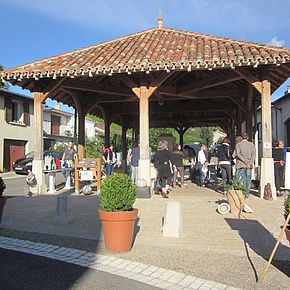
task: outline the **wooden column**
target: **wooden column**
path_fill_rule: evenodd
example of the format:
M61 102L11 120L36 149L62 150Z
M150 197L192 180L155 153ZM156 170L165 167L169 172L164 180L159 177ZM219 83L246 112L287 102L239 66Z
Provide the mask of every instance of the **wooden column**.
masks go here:
M78 152L79 158L84 158L85 156L85 113L82 111L81 110L78 114Z
M179 135L179 143L182 149L183 149L184 139L183 140L184 136L184 135L189 128L190 127L176 127L175 129Z
M74 143L77 144L77 110L75 107L74 112Z
M242 112L240 107L237 107L237 135L239 135L243 132L241 132L242 130L241 131L242 119Z
M271 158L272 156L272 136L271 115L271 86L269 81L268 80L264 80L263 82L262 80L262 89L261 104L262 120L261 124L262 130L262 157L267 158Z
M251 86L249 86L248 91L247 98L247 102L246 119L246 132L247 132L249 137L252 142L253 139L253 124L252 120L253 116L253 108L252 104L253 94L253 87Z
M43 104L42 104L45 99L47 94L39 93L33 93L34 103L34 159L32 163L32 171L35 175L37 182L37 187L30 190L35 194L45 194L47 191L44 174L43 173L43 164L44 166L43 157Z
M276 191L274 179L274 167L272 155L272 131L271 124L272 126L271 117L271 86L270 82L265 78L261 83L261 110L262 116L261 114L262 120L261 124L262 130L262 152L261 167L260 190L260 195L262 199L264 195L264 188L267 183L270 183L272 191L272 195L275 200L276 198Z
M149 159L149 97L146 86L142 86L140 87L139 108L139 121L140 141L140 159Z
M107 148L109 146L110 142L110 128L111 122L110 124L109 118L105 118L104 120L105 124L105 147Z
M122 117L122 137L121 135L122 141L122 160L125 160L126 162L127 152L127 140L126 136L127 130L127 125L124 121Z
M140 156L138 170L138 175L140 179L145 179L147 186L151 186L150 162L149 133L149 99L151 95L155 92L157 88L171 76L171 73L163 72L159 74L160 75L150 82L144 77L140 80L139 78L140 83L137 82L132 78L124 74L120 74L119 77L134 93L139 99L139 132Z

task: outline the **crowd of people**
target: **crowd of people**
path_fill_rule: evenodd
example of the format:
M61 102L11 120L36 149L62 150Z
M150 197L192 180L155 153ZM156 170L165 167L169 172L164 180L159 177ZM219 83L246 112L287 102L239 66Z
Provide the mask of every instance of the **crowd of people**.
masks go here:
M177 186L184 187L185 161L186 159L189 165L189 179L193 182L195 181L198 186L203 187L211 180L211 173L215 179L219 172L221 177L223 186L237 182L241 182L246 189L246 197L250 195L251 185L252 169L253 169L256 156L256 152L254 144L250 141L247 132L236 137L234 146L231 146L229 137L225 137L217 150L216 155L218 164L213 173L210 160L211 157L205 144L199 144L199 148L198 152L188 145L183 148L177 143L173 151L169 151L167 141L163 140L159 142L157 151L155 155L154 165L157 173L157 179L162 197L167 198L171 189ZM273 151L275 182L277 196L282 196L284 192L285 171L286 153L288 149L281 140L274 141ZM128 150L127 159L127 163L133 184L137 184L138 176L138 165L140 157L140 148L138 143L134 142L131 149ZM117 156L114 148L114 144L111 143L104 151L102 156L106 171L107 176L112 174L117 161ZM69 144L64 154L63 159L73 159L75 155L72 144Z

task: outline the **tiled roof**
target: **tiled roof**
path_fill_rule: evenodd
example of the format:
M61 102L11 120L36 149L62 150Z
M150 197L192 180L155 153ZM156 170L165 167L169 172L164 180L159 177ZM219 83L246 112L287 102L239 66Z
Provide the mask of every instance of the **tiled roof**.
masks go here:
M279 47L243 41L222 37L166 28L157 28L152 29L73 51L5 70L0 74L3 80L39 79L43 77L56 78L65 76L72 77L82 76L86 75L90 77L100 74L110 75L114 73L145 71L165 70L169 71L174 70L194 70L200 68L208 69L224 67L247 66L245 65L256 66L262 64L278 64L290 62L290 48Z

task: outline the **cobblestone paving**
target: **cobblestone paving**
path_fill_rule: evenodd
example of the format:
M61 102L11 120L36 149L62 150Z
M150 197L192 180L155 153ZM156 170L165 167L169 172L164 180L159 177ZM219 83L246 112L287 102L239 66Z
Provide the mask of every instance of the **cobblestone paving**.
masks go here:
M174 289L181 289L220 290L224 289L231 290L238 290L238 288L233 287L220 283L199 278L179 272L128 260L113 257L71 248L61 247L45 243L40 243L24 240L11 238L0 236L0 248L16 251L49 258L74 264L109 273L137 281L163 289L173 290Z

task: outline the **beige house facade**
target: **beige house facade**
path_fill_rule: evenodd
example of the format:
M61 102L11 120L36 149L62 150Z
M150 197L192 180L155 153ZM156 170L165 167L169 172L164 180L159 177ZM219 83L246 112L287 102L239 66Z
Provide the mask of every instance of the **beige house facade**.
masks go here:
M7 171L11 170L13 162L21 157L25 154L33 150L34 146L33 141L34 143L33 134L34 134L33 99L23 95L10 92L4 89L0 89L0 165L0 171Z

